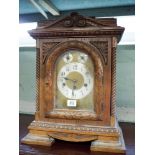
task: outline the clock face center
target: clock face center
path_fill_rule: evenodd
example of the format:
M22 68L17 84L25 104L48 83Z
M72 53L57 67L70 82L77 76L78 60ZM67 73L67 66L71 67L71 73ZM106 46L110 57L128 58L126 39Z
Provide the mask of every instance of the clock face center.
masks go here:
M82 75L83 74L81 74L78 72L72 72L68 74L66 78L69 80L66 80L66 84L71 90L74 86L74 89L80 89L84 84L84 79Z

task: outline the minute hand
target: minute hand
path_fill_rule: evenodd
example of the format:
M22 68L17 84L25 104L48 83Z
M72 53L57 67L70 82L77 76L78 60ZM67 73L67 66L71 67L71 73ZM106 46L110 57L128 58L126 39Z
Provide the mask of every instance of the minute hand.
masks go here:
M73 82L77 82L77 80L69 79L71 78L64 77L65 80L69 80Z

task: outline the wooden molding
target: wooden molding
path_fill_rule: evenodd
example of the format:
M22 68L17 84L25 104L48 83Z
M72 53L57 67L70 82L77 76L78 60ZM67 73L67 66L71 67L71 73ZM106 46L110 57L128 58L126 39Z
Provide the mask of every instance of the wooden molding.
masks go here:
M124 28L116 25L116 19L112 18L108 18L103 20L100 20L88 17L85 17L76 13L72 13L72 14L63 18L59 20L53 21L47 23L45 22L41 24L40 25L37 29L31 30L29 32L32 37L36 39L39 38L53 38L60 37L58 38L65 37L71 37L73 36L77 38L82 37L86 37L86 36L90 37L95 36L93 37L100 36L104 36L104 35L108 37L116 36L118 38L118 42L120 40L123 32L124 32Z
M73 119L88 120L103 120L103 117L101 115L97 115L96 113L89 111L80 111L74 110L76 111L72 110L68 111L70 110L54 110L46 114L46 117L56 118L65 119Z
M39 87L40 83L40 50L41 49L37 48L36 53L36 112L40 110L40 103L39 99L40 89Z
M29 129L32 130L43 130L45 129L47 131L54 131L61 132L61 131L69 133L79 133L80 130L80 134L85 134L86 132L90 134L102 135L105 134L110 136L114 136L118 137L119 135L119 130L115 127L110 127L96 126L92 126L78 125L80 126L67 124L54 123L39 121L34 121L30 124Z
M48 134L50 137L62 140L76 142L83 142L90 141L94 140L98 138L98 136L92 135L85 135L77 134L73 134L69 133L71 134L65 133L57 132L53 132Z

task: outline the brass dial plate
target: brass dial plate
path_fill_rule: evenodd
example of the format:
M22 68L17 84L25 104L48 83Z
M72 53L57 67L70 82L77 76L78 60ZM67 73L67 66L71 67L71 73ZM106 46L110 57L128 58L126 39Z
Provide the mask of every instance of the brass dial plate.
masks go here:
M67 102L69 100L76 100L77 105L74 108L78 110L93 110L94 104L94 96L93 92L94 86L94 66L90 56L83 52L76 50L69 50L71 51L67 51L62 55L58 58L56 65L56 78L57 82L56 87L56 101L55 108L62 109L66 108L68 109Z

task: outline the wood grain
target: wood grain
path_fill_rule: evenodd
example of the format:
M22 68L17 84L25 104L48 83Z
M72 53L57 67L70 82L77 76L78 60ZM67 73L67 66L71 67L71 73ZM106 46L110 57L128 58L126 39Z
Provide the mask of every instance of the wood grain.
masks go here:
M35 120L28 127L29 131L28 135L23 138L22 142L27 144L50 145L50 139L52 136L52 143L56 137L56 139L71 141L90 141L95 140L91 146L91 151L123 152L125 151L125 147L121 130L117 124L116 115L116 101L115 103L116 95L116 46L122 36L124 28L116 25L116 19L110 18L101 20L83 16L76 13L73 13L63 18L55 21L50 21L39 24L40 26L33 30L29 31L30 35L37 40L37 62L36 66L37 88L36 92L37 94ZM94 67L94 98L94 109L91 111L87 110L85 111L81 110L57 109L56 104L56 99L57 95L56 93L57 85L56 62L63 54L64 52L74 49L86 53L92 60ZM44 139L42 136L43 133ZM36 141L39 140L39 143Z

